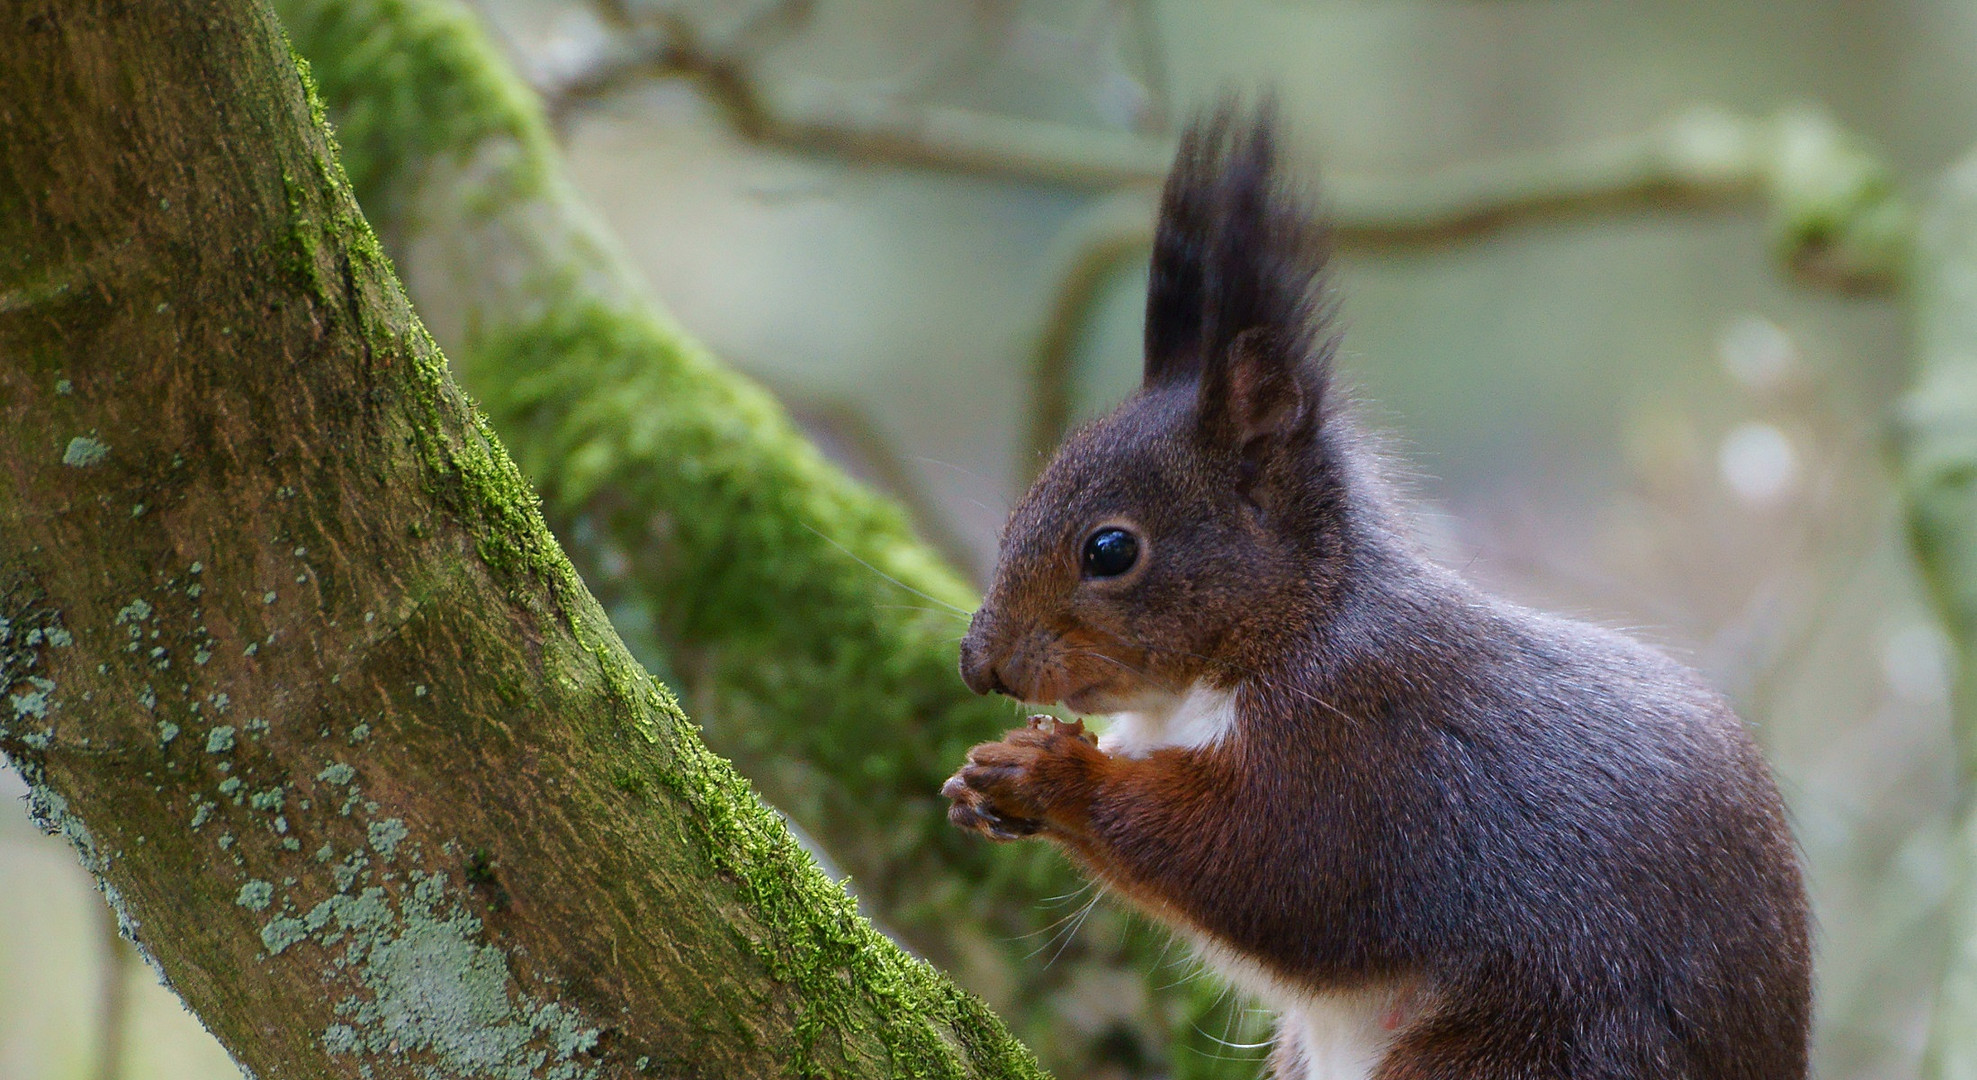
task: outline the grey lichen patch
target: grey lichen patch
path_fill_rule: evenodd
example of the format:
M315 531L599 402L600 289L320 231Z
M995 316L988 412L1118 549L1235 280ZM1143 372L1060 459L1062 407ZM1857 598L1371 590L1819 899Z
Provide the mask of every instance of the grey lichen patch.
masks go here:
M180 726L168 720L159 722L159 742L161 747L170 744L180 733ZM155 705L155 696L153 696L151 705Z
M107 459L110 451L109 446L93 436L75 436L67 445L62 458L62 463L69 467L83 468L95 466Z
M363 1046L355 1029L346 1024L336 1023L328 1026L323 1033L322 1039L325 1049L332 1054L347 1054L357 1052Z
M339 893L346 893L365 877L369 862L368 857L360 851L354 853L347 859L331 867L331 874Z
M105 868L105 860L93 836L82 820L70 811L67 799L47 784L42 768L32 760L14 760L13 764L28 785L27 802L30 818L43 832L60 835L68 840L85 868L99 877Z
M37 593L24 596L0 595L0 603L6 604L8 613L0 616L0 688L8 688L12 708L0 711L0 737L13 737L30 750L42 750L48 746L53 730L37 722L45 720L54 705L51 697L56 683L36 673L46 648L67 646L74 638L60 626L61 612L41 604ZM10 688L26 686L22 693L12 693Z
M273 894L273 884L267 881L255 879L249 881L240 888L235 904L253 911L264 911L271 902Z
M335 762L323 768L316 776L317 780L340 786L347 785L354 779L355 771L353 767L345 763Z
M481 940L483 925L454 899L446 875L413 871L407 888L395 897L381 885L332 895L302 915L279 915L264 925L260 936L271 957L308 940L333 953L327 967L347 973L355 984L332 1005L336 1020L322 1030L322 1046L334 1055L390 1057L394 1062L416 1061L420 1074L435 1078L491 1078L495 1080L587 1080L600 1074L584 1057L596 1044L598 1032L575 1007L529 994L517 986L504 951Z
M219 754L231 751L235 745L235 729L231 726L219 726L212 729L209 733L205 748L207 753L214 754Z
M260 935L263 946L269 956L278 956L288 948L306 939L308 935L302 920L287 916L278 916L263 926Z
M39 719L47 716L49 705L49 695L55 688L56 684L51 680L37 676L29 676L26 680L29 690L25 693L8 695L16 720L31 717Z
M409 833L403 821L395 817L370 823L367 830L368 840L373 850L386 860L394 858L399 845Z
M399 918L381 922L366 901L380 892L370 889L336 914L339 925L349 932L359 980L372 997L343 1012L344 1020L364 1049L376 1054L394 1049L433 1055L435 1075L519 1080L539 1076L568 1080L597 1075L595 1068L575 1058L595 1045L598 1033L573 1008L515 993L506 957L499 949L479 943L480 922L447 899L445 875L421 876L400 907Z

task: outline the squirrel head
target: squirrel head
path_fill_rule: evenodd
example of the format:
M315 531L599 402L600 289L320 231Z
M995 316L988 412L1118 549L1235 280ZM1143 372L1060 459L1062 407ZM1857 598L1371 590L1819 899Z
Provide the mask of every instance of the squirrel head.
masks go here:
M1327 421L1330 366L1336 344L1324 290L1326 230L1275 174L1275 110L1267 103L1246 118L1230 103L1190 125L1165 186L1152 253L1142 386L1113 412L1072 434L1012 514L1003 534L994 579L961 647L961 675L976 693L1000 692L1031 702L1062 702L1081 712L1122 712L1205 681L1228 687L1318 618L1346 564L1345 437Z

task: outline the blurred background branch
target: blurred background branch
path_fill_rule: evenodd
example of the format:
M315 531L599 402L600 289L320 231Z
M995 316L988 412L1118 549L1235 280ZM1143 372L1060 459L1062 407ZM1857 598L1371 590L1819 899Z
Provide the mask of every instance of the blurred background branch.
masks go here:
M1719 209L1756 204L1766 214L1773 253L1783 269L1806 284L1852 293L1883 293L1900 287L1913 238L1913 213L1889 166L1816 108L1795 107L1758 120L1711 108L1689 109L1643 134L1577 147L1471 163L1412 179L1378 180L1348 175L1327 176L1323 196L1337 246L1371 252L1470 242L1498 229L1551 220L1593 221L1643 209ZM1078 410L1072 357L1111 278L1145 261L1158 196L1151 188L1135 188L1097 201L1066 232L1056 286L1032 348L1034 375L1029 434L1019 458L1036 468L1060 441Z
M95 905L101 952L99 963L100 978L96 1025L97 1040L93 1067L90 1074L93 1080L122 1080L131 1022L131 981L138 959L134 946L122 937L117 917L107 904Z
M1032 350L1034 378L1027 436L1017 451L1025 476L1061 439L1076 412L1070 357L1113 276L1144 261L1161 178L1172 155L1164 62L1144 3L1123 5L1135 17L1140 63L1150 74L1150 133L1066 124L919 102L902 93L857 93L812 81L776 80L763 71L763 53L802 29L814 12L813 0L779 0L759 6L716 43L680 7L625 0L596 0L595 7L611 30L587 57L537 78L550 117L561 128L573 115L655 78L692 80L738 136L791 149L1023 181L1112 191L1075 219L1058 246L1065 252ZM1773 252L1789 273L1810 284L1857 294L1897 287L1912 238L1913 214L1888 165L1820 109L1797 105L1760 119L1698 105L1638 134L1551 150L1470 162L1414 177L1375 177L1328 171L1322 194L1336 244L1373 251L1471 242L1495 230L1549 220L1593 220L1631 211L1761 206L1767 216ZM979 34L962 39L964 54L984 55Z
M1639 205L1710 205L1764 199L1777 251L1798 275L1846 290L1886 288L1901 271L1912 222L1887 167L1817 108L1793 107L1761 120L1696 106L1641 134L1561 149L1468 163L1423 176L1386 178L1327 173L1324 199L1339 242L1360 248L1448 243L1526 220L1604 214ZM1157 128L1153 134L1059 123L923 103L898 94L866 94L764 75L761 53L803 27L815 0L779 0L761 6L716 44L681 9L622 0L597 0L596 7L612 30L592 56L537 80L548 114L561 126L580 110L653 78L686 78L697 84L736 133L753 141L856 158L1083 188L1138 188L1147 190L1141 233L1150 227L1152 194L1172 157L1164 69L1141 3L1125 6L1141 13L1142 64L1155 73L1148 116ZM1091 241L1102 249L1120 245L1110 234Z
M1954 936L1931 1033L1927 1073L1936 1080L1966 1080L1977 1075L1977 876L1977 817L1971 807L1972 782L1977 776L1977 157L1968 157L1948 170L1938 183L1923 219L1912 314L1916 343L1915 381L1901 408L1900 472L1911 540L1924 580L1953 642L1958 670L1954 696L1961 810L1955 851L1957 884L1952 901Z

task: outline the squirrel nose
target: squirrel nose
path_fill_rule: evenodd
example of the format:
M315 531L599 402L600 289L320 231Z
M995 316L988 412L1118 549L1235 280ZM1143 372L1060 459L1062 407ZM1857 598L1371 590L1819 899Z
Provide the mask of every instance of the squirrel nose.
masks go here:
M1013 695L1003 678L996 663L986 656L987 650L976 645L972 639L963 642L960 660L960 673L965 684L976 694L1000 693L1009 696Z
M1000 693L1006 695L1011 693L996 666L991 663L971 664L964 662L961 673L964 681L971 691L978 694Z

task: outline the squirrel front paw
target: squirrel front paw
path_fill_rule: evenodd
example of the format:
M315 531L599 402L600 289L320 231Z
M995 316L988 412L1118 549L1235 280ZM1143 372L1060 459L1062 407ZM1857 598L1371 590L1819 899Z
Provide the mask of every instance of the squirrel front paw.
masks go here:
M1103 757L1081 721L1064 721L1049 715L1031 716L1026 726L1010 732L1001 741L976 745L962 768L941 787L942 794L953 801L948 817L956 827L976 831L993 840L1006 841L1033 835L1049 828L1076 828L1089 804L1094 761Z

